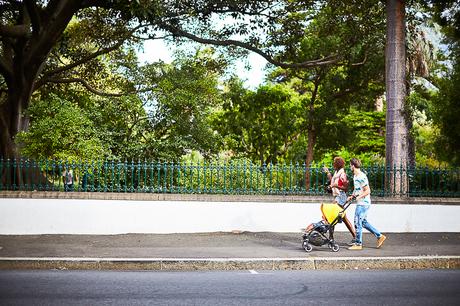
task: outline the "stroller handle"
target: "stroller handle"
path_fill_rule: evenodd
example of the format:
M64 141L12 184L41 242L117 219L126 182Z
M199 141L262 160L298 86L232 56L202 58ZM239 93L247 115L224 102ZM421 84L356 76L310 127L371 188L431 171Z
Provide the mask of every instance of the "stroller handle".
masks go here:
M352 203L352 202L356 200L356 196L354 195L351 196L353 197L349 200L347 200L343 206L342 213L346 211L346 210Z

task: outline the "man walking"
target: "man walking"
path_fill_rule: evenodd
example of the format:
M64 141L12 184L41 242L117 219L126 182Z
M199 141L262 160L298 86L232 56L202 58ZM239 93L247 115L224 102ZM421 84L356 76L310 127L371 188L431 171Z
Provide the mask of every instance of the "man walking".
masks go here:
M352 158L350 162L350 166L354 176L353 178L354 188L353 195L348 198L350 201L353 197L357 200L356 206L354 222L356 230L356 242L348 249L353 250L362 250L362 233L363 227L375 235L377 239L377 248L381 247L386 238L386 236L382 234L367 221L367 213L371 205L370 193L371 192L367 176L360 170L361 163L357 158Z

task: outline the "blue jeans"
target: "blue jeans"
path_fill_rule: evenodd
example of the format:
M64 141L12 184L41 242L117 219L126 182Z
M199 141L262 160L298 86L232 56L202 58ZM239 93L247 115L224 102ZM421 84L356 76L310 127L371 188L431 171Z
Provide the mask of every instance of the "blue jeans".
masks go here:
M370 207L370 205L357 205L356 208L355 213L355 217L354 221L356 230L356 243L358 244L362 244L362 233L363 227L372 233L378 238L381 236L381 233L375 228L367 221L367 213Z

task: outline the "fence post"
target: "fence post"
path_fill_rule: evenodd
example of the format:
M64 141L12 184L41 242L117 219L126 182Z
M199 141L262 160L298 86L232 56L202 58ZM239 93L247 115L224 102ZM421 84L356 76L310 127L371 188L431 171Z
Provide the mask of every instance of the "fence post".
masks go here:
M295 193L296 195L300 194L299 185L299 164L300 163L296 162L295 167L295 183L294 181L295 187Z
M25 159L21 157L19 160L19 165L18 170L19 168L18 175L18 180L19 190L27 191L28 189L28 185L26 181L26 176L24 175L29 169L28 159Z
M207 194L207 171L206 162L207 161L203 160L203 193Z
M223 171L223 162L219 161L215 161L213 165L213 166L215 170L215 174L214 185L213 183L214 188L213 192L218 194L222 194L223 192L222 183L223 177L222 179Z
M248 193L251 194L253 193L253 171L252 173L253 167L251 160L249 163L249 176L248 189Z
M2 177L4 173L5 175L5 183L7 183L7 171L4 171L4 160L3 156L0 156L0 191L4 190L3 182L3 178Z
M3 174L3 173L5 173L5 182L6 180L6 171L4 172L4 162L3 156L0 156L0 191L4 190L3 183L2 184L3 180L2 178Z
M188 173L189 171L187 186L188 184L187 192L189 193L193 193L193 175L193 167L191 159L188 163L188 165L186 170L186 172L188 168ZM187 166L187 163L186 164Z
M170 163L170 182L169 191L170 193L174 193L175 189L174 178L175 173L174 171L175 167L175 163L176 162L172 161Z
M265 194L269 193L267 191L266 182L267 166L265 162L264 162L262 166L263 183L263 189L262 193Z
M121 190L121 183L120 178L121 166L121 162L120 160L116 160L116 163L114 165L114 172L116 168L116 174L113 175L117 178L114 178L114 179L116 183L116 189L119 193Z
M286 170L286 164L284 161L283 164L281 168L281 171L283 171L283 177L282 184L283 184L281 188L280 189L281 192L280 193L284 195L284 193L285 195L287 190L286 177L287 168Z
M182 180L182 166L181 161L178 161L176 166L177 168L177 176L176 187L179 194L183 193L182 192L182 188L181 184Z
M227 194L226 182L227 180L227 172L228 162L225 160L223 164L222 170L223 174L222 183L222 192L225 194Z
M247 163L246 159L244 159L243 166L243 194L247 194Z
M77 179L76 181L77 175L78 173L76 169L77 167L76 161L71 161L71 163L70 167L72 170L73 177L72 180L73 188L72 186L72 191L76 191L75 190L77 184L76 183Z
M276 182L274 184L274 192L275 194L279 194L280 185L279 180L279 166L277 163L273 168L273 172L276 173Z
M214 177L214 169L215 171L214 163L211 161L209 165L210 176L209 189L209 193L213 194L215 191L214 185L213 185L215 180Z
M315 166L316 179L314 180L316 181L315 186L315 193L317 196L320 192L319 185L319 180L320 172L321 172L319 168L317 167L319 166Z
M153 191L154 172L153 170L154 168L153 163L151 158L147 163L148 163L148 170L150 170L150 178L148 179L148 183L146 187L147 191L150 193L154 192ZM147 175L148 177L148 174Z
M229 176L230 175L229 192L229 193L233 193L234 190L233 189L234 183L233 185L234 179L233 171L234 167L234 161L232 161L228 164L230 165L229 168L230 172Z
M41 162L34 160L29 161L32 163L32 170L33 168L31 175L31 184L30 189L31 191L35 190L39 190L38 186L36 189L36 185L39 185L40 181L40 170L39 163Z
M136 177L134 189L134 192L137 193L141 190L141 178L142 168L142 164L140 160L140 158L138 158L138 161L136 166L135 164L136 172Z
M11 159L7 158L6 163L6 169L7 167L6 174L7 174L6 183L7 185L6 190L11 190L12 186L12 182L11 177L12 179L11 171L10 160Z
M15 157L13 160L13 185L12 183L13 187L13 190L16 190L16 175L17 161Z
M108 169L110 169L110 177L109 175L110 183L110 192L112 192L114 191L115 179L115 170L114 159L112 158L108 164Z
M29 170L28 167L29 167L28 160L21 157L20 159L19 157L18 174L18 182L19 190L27 191L28 187L28 185L26 181L26 177L24 174Z
M145 193L146 192L147 176L147 163L145 158L144 157L144 161L141 166L143 177L143 179L141 180L139 182L139 187L141 191L141 192ZM141 185L141 181L142 181L142 188Z

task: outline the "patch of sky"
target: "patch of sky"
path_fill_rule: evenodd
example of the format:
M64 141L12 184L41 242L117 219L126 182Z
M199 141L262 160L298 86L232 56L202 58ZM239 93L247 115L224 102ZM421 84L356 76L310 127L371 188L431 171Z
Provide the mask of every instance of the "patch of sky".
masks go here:
M174 53L178 51L189 51L205 46L202 44L183 40L178 44L171 42L167 39L156 39L154 40L147 40L138 52L138 57L141 64L152 63L160 61L167 63L171 63L174 59ZM233 54L234 59L227 73L234 74L244 81L245 86L250 89L254 89L264 82L266 73L265 68L268 62L261 55L251 52L247 52L247 55L238 54L238 55ZM236 23L250 25L251 23L250 17L245 16L240 19L236 20L231 16L213 15L209 24L208 32L219 31L223 29L228 29L236 26ZM243 41L245 37L235 34L228 37L227 39ZM260 37L264 37L262 32L256 34ZM244 53L243 48L237 51ZM220 47L222 52L226 47ZM212 46L218 50L219 47Z

